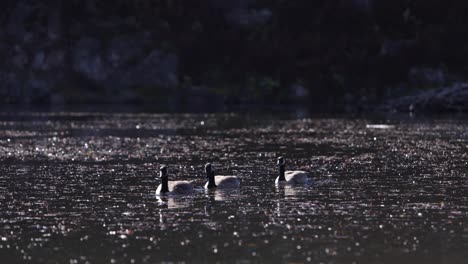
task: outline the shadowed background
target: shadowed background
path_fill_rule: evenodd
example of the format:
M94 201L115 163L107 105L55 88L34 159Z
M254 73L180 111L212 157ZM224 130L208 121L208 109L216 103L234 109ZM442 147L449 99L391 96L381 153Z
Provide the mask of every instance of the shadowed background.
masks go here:
M179 0L155 1L144 0L132 1L23 1L2 1L0 17L0 98L1 103L40 104L89 103L143 103L192 104L285 103L298 102L318 104L333 108L362 107L412 93L421 89L446 87L456 82L464 81L467 71L465 62L468 55L466 16L468 5L465 1L406 0L386 1L364 0L291 1L271 0L240 0L232 1L210 0L191 2Z

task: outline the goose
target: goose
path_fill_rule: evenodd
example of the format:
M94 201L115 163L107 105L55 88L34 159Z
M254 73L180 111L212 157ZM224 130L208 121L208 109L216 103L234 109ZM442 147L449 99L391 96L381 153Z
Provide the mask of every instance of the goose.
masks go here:
M192 194L193 192L193 187L191 183L187 181L168 181L167 167L163 164L160 168L160 175L161 183L157 188L156 192L156 196L167 195L185 195Z
M210 189L215 188L220 189L239 188L240 186L240 178L236 176L227 176L215 175L214 171L212 170L212 166L209 162L205 166L205 168L206 176L208 180L204 187L206 189Z
M282 157L278 157L277 162L278 167L279 165L279 176L275 179L275 184L307 184L308 182L308 173L304 171L285 171L285 159Z

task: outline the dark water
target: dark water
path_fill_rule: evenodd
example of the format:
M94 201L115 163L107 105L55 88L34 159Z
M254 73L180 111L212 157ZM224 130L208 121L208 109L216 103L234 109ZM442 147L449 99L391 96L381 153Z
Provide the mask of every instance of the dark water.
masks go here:
M468 124L463 119L417 118L390 119L307 117L303 114L284 115L270 114L124 114L94 113L2 113L0 119L0 263L157 263L161 262L296 263L465 263L468 256L468 180L467 176ZM211 161L219 173L239 175L242 179L242 189L232 192L204 192L200 187L194 196L158 200L154 195L159 164L168 164L171 178L179 180L194 180L197 187L204 183L203 164ZM279 154L286 156L288 168L309 171L314 184L308 186L275 188L276 158ZM372 126L383 123L390 126Z

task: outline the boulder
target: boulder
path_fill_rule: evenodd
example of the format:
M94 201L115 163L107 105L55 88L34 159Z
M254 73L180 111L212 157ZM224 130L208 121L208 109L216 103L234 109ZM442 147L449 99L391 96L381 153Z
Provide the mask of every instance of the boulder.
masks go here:
M14 37L19 39L22 38L26 31L25 28L25 21L33 12L37 7L33 4L29 3L25 1L17 1L15 6L8 19L6 27L8 33L10 37Z
M354 0L350 1L350 3L355 10L366 12L371 12L372 8L373 0Z
M61 20L61 15L60 10L56 9L50 9L49 12L47 22L47 35L50 40L56 40L60 38L61 34L62 23Z
M44 66L46 70L58 67L64 66L66 53L65 52L64 50L58 49L56 50L54 50L48 53L45 60L45 64Z
M416 111L431 112L468 112L468 83L458 83L451 86L441 88L422 91L414 95L399 98L391 100L384 105L382 109L391 111L412 112Z
M87 78L94 81L102 81L106 79L108 74L107 67L104 63L102 56L102 43L98 40L93 38L85 37L77 42L72 51L73 69L77 73L81 74Z
M414 84L421 86L441 86L447 81L447 77L444 70L440 68L420 67L412 67L409 71L408 75L408 79Z
M410 50L414 48L416 44L416 41L411 39L387 39L383 41L380 51L380 55L385 56L389 56L389 57L402 55L406 53Z
M8 102L6 103L16 102L21 98L22 90L18 88L22 87L21 86L19 75L18 77L15 73L4 70L0 70L0 82L2 86L1 85L0 94L1 98L3 99L2 102Z
M24 69L29 62L29 58L27 54L22 50L21 49L16 52L15 53L11 59L12 64L18 69L22 70L23 69Z
M48 80L40 77L33 74L29 74L29 75L24 82L23 87L23 93L22 100L26 102L41 101L39 102L49 101L51 95L50 88L51 82Z
M32 64L33 65L31 65L34 70L45 70L45 55L44 51L41 51L37 52L33 59Z
M151 33L145 32L140 33L132 34L114 37L110 42L109 47L107 51L107 59L113 67L119 67L127 64L133 61L137 61L139 59L144 56L144 50L146 46L150 45L152 38Z
M114 80L114 84L127 87L144 86L150 87L171 88L177 86L178 82L177 74L178 62L178 58L175 54L162 52L160 49L154 49L141 61L137 64L119 69L114 72L110 79Z
M290 93L294 99L303 100L307 99L308 95L309 97L309 92L303 85L299 83L295 83L290 86Z
M272 16L271 10L266 8L260 9L235 9L231 11L225 15L227 21L230 25L240 27L248 27L261 25L265 24L269 21Z

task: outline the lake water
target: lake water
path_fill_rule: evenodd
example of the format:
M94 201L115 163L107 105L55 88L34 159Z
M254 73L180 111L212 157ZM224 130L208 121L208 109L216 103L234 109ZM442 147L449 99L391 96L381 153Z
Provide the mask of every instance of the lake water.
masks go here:
M468 256L468 123L464 118L366 117L311 116L303 112L283 113L257 113L253 111L236 114L163 114L64 112L0 113L0 263L182 263L205 262L249 263L465 263ZM197 191L193 196L157 199L154 193L159 182L158 169L161 164L167 164L171 179L194 181ZM242 178L241 190L228 192L205 192L201 187L205 181L203 166L210 161L218 173L237 175ZM286 159L287 168L309 171L312 185L276 188L273 181L277 175L276 158L282 154Z

